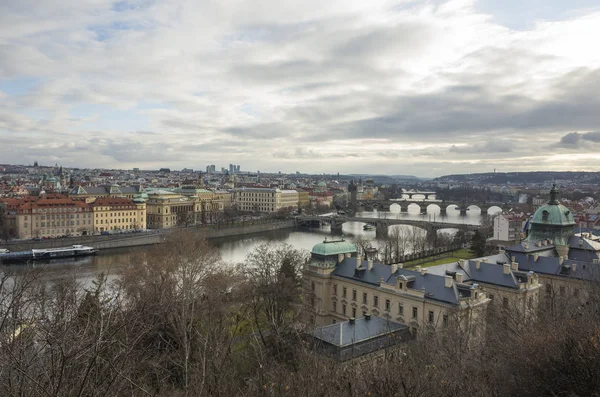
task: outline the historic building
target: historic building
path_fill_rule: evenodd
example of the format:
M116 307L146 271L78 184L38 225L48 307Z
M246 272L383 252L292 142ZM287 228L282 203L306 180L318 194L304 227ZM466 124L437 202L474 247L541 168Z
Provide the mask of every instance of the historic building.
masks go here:
M298 208L299 196L297 190L281 190L277 188L248 188L244 187L234 190L233 202L235 207L242 211L269 212L276 212L283 208Z
M405 269L397 265L386 265L365 260L356 256L357 250L353 244L342 239L322 242L313 247L311 258L305 272L305 279L309 286L307 300L312 303L311 320L318 326L344 321L350 318L362 317L369 315L385 318L391 321L409 326L413 331L425 328L443 328L452 323L468 329L476 336L481 334L485 327L484 319L490 299L482 285L474 281L463 271L444 274L430 274L426 268L413 270ZM509 266L507 275L503 273L506 268L501 267L502 278L516 278ZM532 284L536 281L531 279Z
M69 196L74 198L87 199L89 203L93 199L111 197L122 197L130 199L134 199L144 191L143 187L139 185L129 186L119 186L115 184L111 185L91 186L76 186L69 192Z
M172 228L178 225L183 226L188 226L196 224L203 224L215 222L222 216L227 200L227 196L224 192L216 194L209 190L192 187L183 187L176 192L168 190L157 189L148 192L148 198L146 202L147 216L147 228L152 229Z
M45 195L40 197L28 197L20 199L10 199L3 202L9 226L9 236L19 239L25 239L62 236L67 235L75 236L92 234L94 229L92 209L90 205L81 200L77 200L61 195Z
M100 233L106 231L126 231L137 230L146 228L146 203L141 200L134 200L122 197L105 197L95 199L90 205L93 211L94 225L94 233Z

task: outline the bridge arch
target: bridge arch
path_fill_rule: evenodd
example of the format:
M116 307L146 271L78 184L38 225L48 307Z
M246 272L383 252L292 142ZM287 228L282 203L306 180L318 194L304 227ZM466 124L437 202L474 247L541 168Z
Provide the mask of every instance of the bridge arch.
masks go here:
M396 203L394 203L390 205L390 212L396 214L401 213L402 208L400 204Z
M477 215L481 214L482 212L481 208L479 206L475 205L470 205L467 207L468 213L468 214Z
M415 203L410 203L407 207L407 212L421 212L421 207L419 204Z
M459 205L453 204L451 204L446 207L446 211L448 212L448 210L453 211L457 211L457 212L461 209L457 206Z
M441 207L437 204L429 204L427 207L427 213L434 213L438 214L441 213Z
M492 206L488 208L487 213L489 215L497 215L501 213L503 211L501 207L497 206Z

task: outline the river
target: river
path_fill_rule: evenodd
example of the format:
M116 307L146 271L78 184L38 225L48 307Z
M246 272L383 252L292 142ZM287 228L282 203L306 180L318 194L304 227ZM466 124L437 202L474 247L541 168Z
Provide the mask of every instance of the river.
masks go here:
M310 251L314 245L332 237L329 227L312 229L289 229L216 239L210 241L220 249L223 262L234 263L243 262L247 254L260 244L267 243L273 244L282 243L288 244L296 248ZM120 269L134 261L137 254L149 250L149 246L125 248L103 250L93 257L79 258L75 260L62 259L50 264L41 264L37 263L33 266L44 268L44 278L50 280L56 280L66 277L74 277L87 283L99 273L109 274L111 279L116 277ZM359 212L357 216L364 217L401 218L453 223L480 224L482 218L479 212L472 212L465 216L460 216L458 211L448 210L448 214L442 217L439 212L422 215L417 212L402 213L384 212ZM355 222L349 222L343 225L343 233L348 239L358 235L370 239L375 239L375 231L363 231L363 223ZM5 265L4 270L8 272L21 273L29 268L25 265ZM410 226L399 226L394 227L413 228Z

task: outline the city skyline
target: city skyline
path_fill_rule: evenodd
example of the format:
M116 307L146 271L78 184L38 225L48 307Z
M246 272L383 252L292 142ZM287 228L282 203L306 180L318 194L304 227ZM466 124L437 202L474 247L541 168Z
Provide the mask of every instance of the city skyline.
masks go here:
M232 5L140 0L113 2L82 0L73 5L63 0L0 4L0 142L0 163L62 165L69 167L124 169L191 168L202 171L207 164L243 164L243 169L274 172L399 174L432 177L456 173L543 170L599 171L600 123L598 90L600 86L600 54L593 49L600 30L600 8L590 0L563 2L471 1L277 2L270 0Z

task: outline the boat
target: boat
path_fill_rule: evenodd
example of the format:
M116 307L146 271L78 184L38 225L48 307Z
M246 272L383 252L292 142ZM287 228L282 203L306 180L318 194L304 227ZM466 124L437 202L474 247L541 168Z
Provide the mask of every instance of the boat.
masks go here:
M0 253L0 262L5 263L26 262L31 261L46 260L62 258L85 256L94 255L99 251L93 247L80 245L73 245L70 247L52 248L42 249L33 249L26 251Z
M368 231L374 230L377 228L373 225L369 224L365 224L363 227L363 230Z

